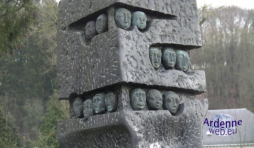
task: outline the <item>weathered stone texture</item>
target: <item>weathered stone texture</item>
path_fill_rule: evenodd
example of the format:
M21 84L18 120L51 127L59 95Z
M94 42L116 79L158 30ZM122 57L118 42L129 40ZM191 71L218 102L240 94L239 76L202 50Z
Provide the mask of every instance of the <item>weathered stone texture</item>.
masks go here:
M92 19L96 19L92 17L99 15L97 11L103 9L107 10L110 6L115 5L116 8L120 4L125 4L135 10L143 10L149 12L149 14L153 14L153 12L157 12L157 16L152 16L157 27L153 30L151 29L152 32L160 33L162 39L169 38L174 43L180 43L183 45L190 45L199 47L202 45L201 40L200 29L198 25L197 5L195 0L190 1L168 0L141 0L137 1L131 0L94 0L90 1L84 0L62 0L59 5L58 24L58 30L65 30L71 24L81 19L87 18L87 20ZM159 20L155 18L161 15L165 15L169 19L170 16L176 16L176 20L175 18L173 22L166 19L161 19ZM157 36L153 37L157 40ZM112 20L109 20L112 24Z
M58 94L60 99L69 99L70 103L70 120L58 123L57 135L61 148L148 148L152 147L165 148L202 148L202 126L208 107L208 103L206 99L202 100L197 100L195 95L205 92L206 88L205 72L189 70L185 72L173 68L166 70L163 65L159 66L158 62L153 62L153 66L149 57L149 47L156 47L158 58L160 55L159 50L165 47L169 47L175 50L183 50L188 52L202 45L197 10L196 0L61 0L59 5L58 24L58 61L57 65L58 75ZM162 107L157 111L149 110L147 103L143 111L134 111L131 105L130 98L130 91L135 88L140 88L146 92L152 89L158 90L161 95L167 91L173 91L179 96L180 104L179 108L174 116L167 110ZM72 104L74 99L79 95L87 99L92 99L96 93L105 93L109 91L116 92L118 100L117 108L116 112L90 116L86 121L75 116ZM115 10L119 8L127 8L131 13L135 11L141 11L145 13L147 17L147 26L143 31L133 26L126 30L117 27L115 20ZM108 15L108 26L107 31L96 35L91 40L85 37L84 30L88 21L95 21L98 16L104 13ZM87 30L86 34L92 33ZM123 15L119 18L127 17ZM185 62L189 60L183 60Z
M70 93L74 92L78 94L114 84L125 82L132 82L149 85L155 85L169 87L181 88L194 91L201 93L205 91L205 72L197 71L189 73L184 73L180 71L160 69L156 71L152 68L149 59L147 56L150 46L170 47L173 46L182 49L192 49L201 46L200 30L198 24L196 1L160 0L142 0L138 1L122 0L92 0L62 0L59 5L58 38L58 62L57 66L58 72L58 90L59 98L67 98ZM147 29L141 33L135 26L129 30L125 30L117 28L114 19L115 8L121 7L118 4L124 4L133 11L142 10L147 13L149 20ZM108 31L97 35L88 43L84 37L84 27L87 22L97 17L102 12L107 12L108 16ZM176 19L171 17L176 15Z
M67 97L73 92L81 93L83 90L83 84L81 80L82 80L82 66L83 68L82 61L82 55L83 49L82 51L80 39L81 33L76 32L74 33L64 33L61 31L59 31L58 36L62 39L58 41L57 72L58 89L58 93L61 94L61 97Z
M151 85L180 88L191 90L202 93L206 90L205 74L204 71L192 71L187 73L177 70L166 70L162 67L158 70L154 69L150 62L149 55L149 46L155 44L162 43L156 46L163 47L165 42L155 38L160 38L159 34L155 32L144 32L146 33L139 32L137 28L135 28L131 31L127 31L120 29L103 33L96 36L92 39L89 45L85 43L81 33L77 32L67 32L59 31L58 70L58 83L59 97L62 98L68 97L69 94L73 92L80 93L123 82L130 82ZM184 47L179 47L175 49L181 49Z
M92 116L85 123L82 119L70 120L58 124L58 139L61 147L66 148L71 148L75 146L79 148L93 147L112 148L146 148L155 146L160 147L162 146L176 148L202 148L202 135L201 131L204 118L208 108L208 104L207 100L188 100L184 99L176 116L172 116L169 111L164 110L152 111L138 111L124 110L113 113L109 113L101 115Z

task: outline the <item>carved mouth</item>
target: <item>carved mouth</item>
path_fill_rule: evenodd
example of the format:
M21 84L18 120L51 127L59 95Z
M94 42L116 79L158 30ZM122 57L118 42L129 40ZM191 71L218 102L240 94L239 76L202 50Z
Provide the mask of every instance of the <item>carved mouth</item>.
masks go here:
M128 24L124 24L123 28L124 27L126 29L128 29Z
M159 103L155 106L158 108L162 105Z
M171 111L175 113L177 111L176 108L172 108Z
M140 26L140 28L145 28L145 24L141 23Z
M84 117L88 117L88 116L85 112Z
M140 103L136 105L138 106L136 107L143 108L145 104L141 103Z
M158 63L154 63L154 67L159 67L161 65Z
M95 106L95 111L98 112L99 108Z

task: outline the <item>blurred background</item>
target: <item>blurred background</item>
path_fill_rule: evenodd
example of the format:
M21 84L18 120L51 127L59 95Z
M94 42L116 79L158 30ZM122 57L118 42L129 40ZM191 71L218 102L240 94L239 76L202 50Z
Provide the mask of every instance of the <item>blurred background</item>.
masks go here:
M59 148L56 138L56 122L69 119L69 103L65 101L58 101L56 89L56 59L57 41L56 43L57 8L58 2L54 0L0 0L0 43L0 107L0 147L3 148L32 148L36 147L43 148ZM254 5L251 0L209 0L197 0L199 11L200 26L202 35L203 47L190 52L191 60L193 69L205 70L207 83L207 92L203 95L198 96L199 99L208 98L209 102L209 110L228 110L244 108L253 114L254 110L254 21ZM254 117L251 115L246 118Z

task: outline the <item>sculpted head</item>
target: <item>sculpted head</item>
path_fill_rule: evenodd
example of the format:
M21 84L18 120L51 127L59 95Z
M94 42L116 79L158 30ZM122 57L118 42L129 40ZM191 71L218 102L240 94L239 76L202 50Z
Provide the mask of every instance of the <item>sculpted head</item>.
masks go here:
M190 60L189 56L187 52L182 50L177 50L176 53L176 68L183 71L188 71L189 67Z
M163 67L164 65L165 69L170 69L174 68L174 67L176 63L176 53L173 49L169 48L163 48L162 50L163 54L162 59Z
M155 47L151 47L149 50L149 56L152 66L156 69L160 68L161 62L161 60L162 54L160 49Z
M88 99L84 101L83 106L83 112L84 118L85 120L89 118L89 117L93 115L94 110L93 107L93 103L91 99Z
M180 100L178 95L175 93L171 91L168 91L164 93L163 96L163 105L164 109L168 110L171 112L169 113L175 114L177 111L179 107Z
M146 25L147 17L145 13L140 11L135 11L132 15L132 25L135 26L136 26L140 29L145 29L146 27Z
M96 35L95 21L91 21L87 22L87 23L85 27L85 35L86 39L90 40L91 39Z
M105 112L106 111L105 100L105 93L100 93L96 94L93 98L93 106L96 114L100 114Z
M108 112L112 112L116 111L117 107L117 98L116 94L112 91L111 91L107 93L106 94L105 99L106 107L108 111Z
M106 14L102 14L100 15L99 15L96 21L96 29L97 33L102 33L106 31L107 30L108 22L108 18Z
M133 110L143 110L145 108L146 100L146 94L144 90L139 88L134 88L136 89L131 90L130 95L131 107L132 105Z
M126 30L130 28L131 24L131 12L128 10L124 8L118 8L115 13L115 19L117 26L121 28Z
M83 102L81 98L78 97L74 99L73 103L73 107L74 113L76 116L76 117L80 117L79 118L83 116L82 112L83 110Z
M163 98L162 100L162 95L159 91L155 89L151 89L147 94L147 102L149 109L153 110L157 110L161 108L162 108Z

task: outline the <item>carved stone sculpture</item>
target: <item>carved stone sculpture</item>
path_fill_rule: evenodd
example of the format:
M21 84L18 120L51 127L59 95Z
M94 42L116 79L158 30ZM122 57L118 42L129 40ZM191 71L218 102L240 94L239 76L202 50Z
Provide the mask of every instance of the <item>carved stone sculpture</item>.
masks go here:
M161 64L161 60L162 54L160 49L155 47L151 47L150 49L149 47L149 56L152 66L156 69L160 68Z
M98 16L96 22L96 29L97 33L100 33L98 34L105 32L107 30L108 24L108 18L106 14L102 14Z
M161 92L155 89L152 89L148 91L147 96L147 104L149 109L154 110L158 110L162 108L163 99L162 98L162 94L160 93Z
M177 50L176 53L176 68L180 70L185 71L185 72L189 70L190 59L188 53L185 51L181 50Z
M91 116L93 115L94 111L93 107L93 103L91 99L88 99L84 101L83 106L83 110L84 120L86 120Z
M107 93L106 93L105 97L105 101L106 107L108 112L112 112L116 111L117 107L117 98L116 94L112 91L111 91Z
M167 66L163 61L162 52L164 47L171 47L175 49L181 49L189 53L202 46L201 33L198 16L198 10L196 0L60 0L58 8L57 36L58 40L57 61L57 80L58 96L60 100L70 100L70 119L59 123L57 127L57 138L61 148L172 148L202 148L202 127L208 106L208 100L196 100L196 96L206 92L205 72L201 70L194 70L190 72L185 72L171 68L167 71ZM74 100L80 93L86 98L93 98L94 115L85 120L76 119L72 105ZM176 102L180 103L179 107L167 103L165 109L150 105L149 96L154 97L147 92L153 89L157 90L162 94L167 91L177 90L178 99L172 99ZM96 23L85 23L91 21L95 21L100 14L106 14L108 21L106 31L95 36L96 32ZM110 112L110 108L102 92L106 92L113 89L117 97L117 107L115 111ZM145 29L134 17L143 15L135 11L145 12L147 19ZM178 58L180 67L184 70L184 63L190 65L185 58ZM86 29L88 35L84 41L85 25L91 30Z
M131 12L128 10L124 8L118 8L115 13L115 19L117 26L121 28L126 30L130 28L131 24L131 19L132 15L131 17Z
M105 100L105 93L100 93L96 94L93 98L93 106L96 114L100 114L105 113L106 109Z
M135 110L143 110L145 108L146 102L146 94L144 90L140 88L136 88L132 90L131 89L130 95L130 99L131 105L134 111Z
M135 26L136 26L140 29L145 29L146 27L147 17L145 13L140 11L134 11L136 12L132 13L132 25Z
M168 91L164 93L163 96L163 105L164 109L169 110L170 113L174 115L178 110L179 104L180 103L179 96L175 93L171 91Z
M176 52L171 48L170 48L166 47L168 48L163 48L162 51L163 55L162 53L162 62L165 69L170 69L174 68L174 67L176 63Z
M79 97L75 98L75 100L73 102L73 109L76 116L76 117L80 118L83 117L83 112L82 114L83 108L83 102L81 98Z
M85 36L87 40L91 40L96 34L96 32L95 21L91 21L87 22L87 23L85 27Z

